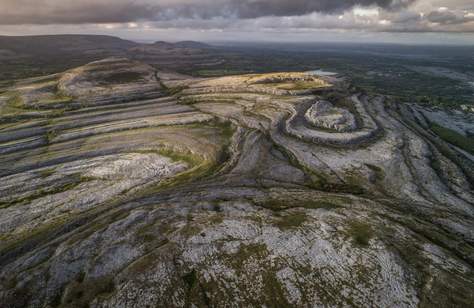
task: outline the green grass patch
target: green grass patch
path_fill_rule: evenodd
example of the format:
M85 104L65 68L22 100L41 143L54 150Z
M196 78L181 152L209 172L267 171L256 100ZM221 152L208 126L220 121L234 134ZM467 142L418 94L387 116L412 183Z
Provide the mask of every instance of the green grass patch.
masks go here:
M45 169L38 171L38 175L39 174L41 178L46 178L50 176L55 173L55 169L53 168L47 168L49 169Z
M298 82L290 83L285 83L278 85L277 83L276 87L279 89L288 90L309 90L318 88L326 86L325 82L319 81L296 81Z
M46 140L47 141L49 145L50 144L52 143L54 138L58 135L57 131L53 130L55 129L47 131L46 136L45 134Z
M432 122L430 125L430 129L442 139L447 142L464 150L469 153L474 155L474 138L466 137L462 135L455 131Z
M110 75L105 76L102 80L104 83L119 84L123 84L137 82L143 81L143 76L141 73L137 72L117 72L119 73L114 73Z
M241 244L237 253L233 254L229 256L229 260L233 268L237 270L242 270L246 261L253 257L253 258L262 259L266 257L269 254L266 244L260 243L256 243L254 244Z
M371 226L366 223L359 221L354 220L349 223L349 227L348 232L349 234L352 238L354 243L359 246L368 246L370 240L373 236L373 231Z
M7 101L7 105L14 108L18 108L21 109L25 107L23 98L21 96L19 93L14 93Z
M16 115L26 111L26 107L23 99L20 93L16 92L8 92L3 95L7 97L7 98L4 105L0 107L1 108L0 113L4 115Z
M92 302L95 298L111 293L115 290L115 286L112 275L103 277L80 281L76 280L70 283L66 289L60 304L60 307L89 307L90 302Z
M179 161L185 162L191 167L198 165L202 160L198 155L193 154L189 152L179 152L169 148L162 148L157 150L157 153L163 156L165 156L169 158L174 162L181 162Z
M370 170L374 172L375 176L375 180L377 181L381 181L385 178L385 174L382 168L379 167L371 164L365 164Z
M210 225L219 225L223 223L224 219L224 217L222 215L216 214L210 217L209 217L208 221Z
M63 116L66 112L66 110L64 109L56 109L50 112L49 112L47 116L50 120L51 121L50 124L54 123L54 118Z
M34 200L50 195L61 193L73 189L80 184L93 180L91 179L93 178L83 177L78 174L75 175L65 183L61 185L54 187L43 188L33 192L26 196L11 200L7 201L0 201L0 209L9 207L18 204L26 204L30 203ZM50 172L54 173L54 170L50 169L46 169L42 175L40 170L40 176L45 177L50 175Z
M198 279L196 271L193 269L192 271L184 275L183 276L182 278L188 287L190 289L191 289L196 286L197 282L198 284Z
M39 100L36 104L39 105L43 105L58 104L62 104L71 102L73 99L72 97L63 95L57 95L51 98Z
M191 105L196 104L201 102L200 100L192 96L188 97L188 96L184 97L180 97L178 101L179 104L187 105Z
M287 230L297 228L304 224L307 221L308 217L305 213L299 212L292 213L294 212L290 213L286 213L278 218L275 222L275 225L281 230Z
M167 85L160 81L160 85L164 91L168 96L172 96L178 94L187 88L189 87L182 85L184 86L179 86L171 87L167 86Z

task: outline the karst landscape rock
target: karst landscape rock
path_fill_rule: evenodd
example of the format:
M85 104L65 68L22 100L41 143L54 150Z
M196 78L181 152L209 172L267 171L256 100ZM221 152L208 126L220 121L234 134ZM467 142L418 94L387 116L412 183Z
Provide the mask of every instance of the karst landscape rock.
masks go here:
M403 104L376 93L365 93L352 86L350 78L339 76L320 77L304 72L254 74L209 78L191 77L124 58L114 56L60 73L18 81L0 96L0 307L353 307L472 307L474 303L474 156L442 139L430 129L432 121L455 123L457 131L472 130L472 115L454 118L415 104Z

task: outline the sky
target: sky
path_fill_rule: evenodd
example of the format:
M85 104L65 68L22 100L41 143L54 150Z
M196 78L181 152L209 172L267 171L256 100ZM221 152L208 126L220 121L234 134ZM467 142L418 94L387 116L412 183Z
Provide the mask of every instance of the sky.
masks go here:
M468 0L73 0L0 0L0 35L25 35L79 33L88 34L106 34L139 41L152 41L161 40L176 41L181 40L218 41L311 42L325 41L334 42L372 42L438 44L465 44L474 45L474 0Z

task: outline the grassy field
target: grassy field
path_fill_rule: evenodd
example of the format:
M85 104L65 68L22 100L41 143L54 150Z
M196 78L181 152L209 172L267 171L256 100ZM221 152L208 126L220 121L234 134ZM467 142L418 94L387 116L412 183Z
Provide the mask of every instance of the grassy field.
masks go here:
M432 131L445 141L450 143L464 150L469 153L474 155L474 138L466 137L452 130L439 125L435 123L431 123L430 127Z

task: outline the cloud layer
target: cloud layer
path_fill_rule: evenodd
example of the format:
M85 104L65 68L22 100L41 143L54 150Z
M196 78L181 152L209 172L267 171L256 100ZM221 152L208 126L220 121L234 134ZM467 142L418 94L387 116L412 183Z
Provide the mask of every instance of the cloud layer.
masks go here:
M380 32L461 32L474 33L474 5L471 0L79 0L75 1L53 0L0 0L0 25L7 25L96 24L100 27L105 24L120 27L151 28L166 29L170 28L215 30L240 29L246 31L272 30L279 31L297 31L321 29L340 30L356 30Z
M158 0L154 1L148 0L84 0L75 2L59 0L1 0L0 5L0 24L43 24L66 23L72 24L81 23L111 23L130 22L140 20L166 20L183 18L200 19L208 19L218 17L244 19L268 16L298 16L315 12L330 13L338 13L356 6L377 6L388 9L394 9L410 5L414 0L211 0Z

